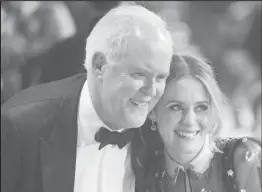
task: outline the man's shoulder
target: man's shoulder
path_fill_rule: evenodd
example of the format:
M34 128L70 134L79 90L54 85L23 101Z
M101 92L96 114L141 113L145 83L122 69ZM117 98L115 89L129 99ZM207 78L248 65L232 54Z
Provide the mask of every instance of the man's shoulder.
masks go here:
M84 74L80 74L72 77L61 80L39 85L31 87L27 89L22 91L8 100L8 101L1 106L1 116L9 119L13 123L14 123L21 129L36 131L41 128L41 125L44 125L52 120L62 110L62 106L73 101L78 99L79 93L85 80Z
M81 88L86 78L86 74L79 74L74 76L60 80L42 84L30 87L31 88L25 89L23 90L18 93L5 102L1 107L1 111L5 111L18 106L22 106L29 105L34 103L36 104L45 103L57 101L61 100L65 98L76 90Z

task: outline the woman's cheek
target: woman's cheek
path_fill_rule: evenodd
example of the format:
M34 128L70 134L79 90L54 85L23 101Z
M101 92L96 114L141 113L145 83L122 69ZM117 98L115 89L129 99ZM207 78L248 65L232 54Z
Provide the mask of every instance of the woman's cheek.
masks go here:
M162 122L160 132L162 138L166 146L167 145L172 145L174 136L174 126L173 121L172 121L169 119L163 119Z
M172 143L173 138L172 134L169 134L171 133L167 130L162 130L160 133L160 134L165 146L169 146L173 144Z
M202 116L198 117L198 125L202 131L210 132L213 126L212 124L213 124L212 118L207 115Z
M182 112L178 111L170 113L169 120L167 121L169 121L171 125L170 126L172 127L172 131L175 130L179 129L179 127L182 122L181 122L183 118L183 116Z

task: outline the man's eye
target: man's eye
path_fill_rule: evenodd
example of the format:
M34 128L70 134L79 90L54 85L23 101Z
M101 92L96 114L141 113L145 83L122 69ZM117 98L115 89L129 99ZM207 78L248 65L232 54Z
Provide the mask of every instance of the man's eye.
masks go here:
M164 76L157 76L157 80L159 81L166 80L167 77L163 75Z
M174 111L178 111L183 110L183 107L180 105L177 104L170 106L170 109Z
M209 106L205 104L201 104L201 105L196 106L195 110L198 112L203 112L208 110L209 108Z
M133 73L130 75L134 78L140 78L146 76L142 73L138 72L137 73Z

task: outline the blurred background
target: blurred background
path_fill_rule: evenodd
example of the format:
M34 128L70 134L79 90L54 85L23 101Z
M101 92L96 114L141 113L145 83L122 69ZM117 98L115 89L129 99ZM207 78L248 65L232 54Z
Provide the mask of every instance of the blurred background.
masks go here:
M167 21L174 41L176 52L188 52L206 57L216 71L218 83L228 99L225 121L225 128L220 134L226 136L235 136L252 135L261 139L261 13L261 1L175 1L133 1L157 13ZM1 104L18 92L31 86L64 78L84 71L83 67L85 51L85 40L95 23L110 9L121 3L133 3L118 1L1 1Z

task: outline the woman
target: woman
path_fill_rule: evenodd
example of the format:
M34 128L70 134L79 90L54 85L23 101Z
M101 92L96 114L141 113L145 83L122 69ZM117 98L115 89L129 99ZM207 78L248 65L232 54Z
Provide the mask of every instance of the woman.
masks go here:
M225 103L225 99L216 82L214 73L211 68L204 60L187 55L174 55L171 67L170 75L167 80L166 91L156 106L150 113L147 122L140 128L140 132L135 138L132 143L132 164L136 180L136 191L143 192L147 191L154 192L229 192L237 191L245 192L253 192L260 191L259 168L259 154L261 150L259 145L254 141L250 139L238 140L232 148L227 143L233 143L222 140L218 136L225 120L223 113L223 107Z

